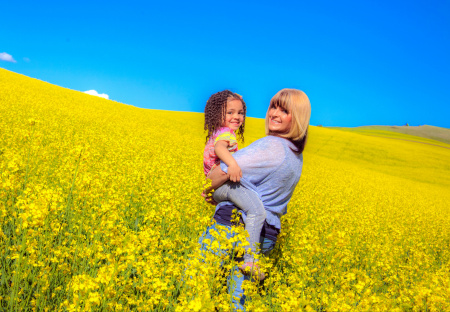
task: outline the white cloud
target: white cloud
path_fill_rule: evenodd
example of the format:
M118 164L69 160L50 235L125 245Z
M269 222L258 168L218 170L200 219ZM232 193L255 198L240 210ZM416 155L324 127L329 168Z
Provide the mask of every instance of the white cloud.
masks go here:
M109 96L108 95L104 93L100 94L95 90L87 90L89 91L84 91L84 93L85 93L96 96L101 97L107 99L109 99Z
M6 61L14 63L16 63L16 62L13 57L9 54L5 52L1 52L3 53L0 53L0 60Z
M28 57L24 57L23 60L28 63L30 62L30 59Z

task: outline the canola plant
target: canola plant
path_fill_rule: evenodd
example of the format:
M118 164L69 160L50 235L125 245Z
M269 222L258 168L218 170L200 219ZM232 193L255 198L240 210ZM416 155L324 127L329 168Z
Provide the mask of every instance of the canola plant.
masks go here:
M200 195L203 183L202 155L205 139L203 131L203 114L142 109L59 87L0 69L0 311L231 311L231 306L225 280L234 259L223 259L199 252L198 239L211 220L214 208L206 203ZM268 277L263 283L246 283L246 293L251 298L246 305L248 311L450 311L450 146L445 144L434 145L376 137L311 126L304 158L303 175L282 221L282 230L275 249L261 261ZM264 135L263 120L247 118L245 141L247 145ZM217 233L223 240L222 248L235 248L234 243L223 239L226 233ZM245 239L245 231L237 227L238 239Z

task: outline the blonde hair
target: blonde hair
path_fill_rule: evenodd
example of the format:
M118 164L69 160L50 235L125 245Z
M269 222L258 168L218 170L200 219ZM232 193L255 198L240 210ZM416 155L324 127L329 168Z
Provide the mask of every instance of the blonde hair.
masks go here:
M288 139L294 143L297 146L296 142L302 141L306 141L307 132L311 114L311 107L309 99L303 91L295 89L289 89L285 88L276 93L271 100L269 108L266 114L265 125L266 131L266 135L274 135ZM271 107L280 107L287 110L291 115L291 125L289 131L285 133L274 133L269 130L269 116L268 114ZM302 147L300 152L304 151ZM305 142L302 143L303 147Z

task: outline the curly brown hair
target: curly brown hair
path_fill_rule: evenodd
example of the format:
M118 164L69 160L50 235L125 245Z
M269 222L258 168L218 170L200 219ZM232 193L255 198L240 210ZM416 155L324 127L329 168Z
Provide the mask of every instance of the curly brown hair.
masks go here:
M222 126L225 120L226 111L227 107L227 103L233 100L238 100L242 102L244 115L244 120L242 124L236 132L237 137L240 141L244 142L243 132L244 134L246 111L246 105L241 96L235 93L228 90L223 90L225 91L218 92L212 95L208 100L206 104L204 113L205 117L204 130L208 132L206 138L206 143L214 132Z

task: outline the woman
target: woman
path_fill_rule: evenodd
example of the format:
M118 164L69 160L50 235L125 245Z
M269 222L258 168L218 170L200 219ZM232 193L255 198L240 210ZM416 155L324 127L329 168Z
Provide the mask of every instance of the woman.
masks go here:
M241 184L258 194L266 211L266 219L261 233L260 246L262 254L267 254L274 246L281 229L280 217L287 213L287 205L300 178L303 162L302 152L305 146L311 110L309 100L304 92L294 89L282 89L271 99L265 120L267 136L256 141L233 155L241 169L243 176L240 183L234 183L233 187L239 188ZM209 245L204 243L205 238L209 242L214 239L212 233L220 229L227 228L231 229L232 225L231 221L233 212L236 208L232 202L222 202L217 205L214 217L216 223L207 228L200 241L203 250L209 250ZM231 274L233 282L229 283L229 292L232 293L235 309L244 309L245 298L242 287L242 281L249 278L240 274ZM216 189L224 183L228 183L227 167L222 161L221 166L210 173L211 187L206 193L212 189ZM246 214L242 213L244 223ZM241 299L236 301L235 297ZM212 198L208 199L213 202Z

